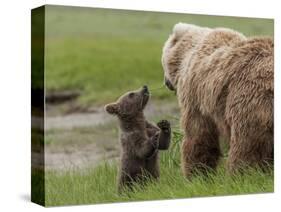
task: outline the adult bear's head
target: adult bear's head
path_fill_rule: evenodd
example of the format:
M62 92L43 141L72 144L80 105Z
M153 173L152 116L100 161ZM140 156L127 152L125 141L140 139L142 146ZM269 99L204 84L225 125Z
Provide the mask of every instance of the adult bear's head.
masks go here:
M163 48L162 59L162 64L164 71L164 82L167 87L172 91L176 91L180 72L184 68L188 67L182 66L184 59L188 59L192 52L194 48L204 36L211 29L183 23L179 23L174 26L172 34L170 35Z

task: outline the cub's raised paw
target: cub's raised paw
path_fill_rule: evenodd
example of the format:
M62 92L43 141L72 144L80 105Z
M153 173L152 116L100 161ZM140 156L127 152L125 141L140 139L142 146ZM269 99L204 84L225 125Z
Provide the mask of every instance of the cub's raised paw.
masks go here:
M160 129L167 133L169 133L171 130L170 122L166 120L162 120L158 122L157 125Z

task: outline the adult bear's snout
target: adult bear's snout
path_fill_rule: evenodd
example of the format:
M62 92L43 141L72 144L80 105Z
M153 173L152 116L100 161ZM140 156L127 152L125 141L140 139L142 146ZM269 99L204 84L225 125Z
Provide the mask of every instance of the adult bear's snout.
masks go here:
M165 79L165 84L168 89L172 91L175 91L174 87L170 81L170 79L169 81L166 77Z

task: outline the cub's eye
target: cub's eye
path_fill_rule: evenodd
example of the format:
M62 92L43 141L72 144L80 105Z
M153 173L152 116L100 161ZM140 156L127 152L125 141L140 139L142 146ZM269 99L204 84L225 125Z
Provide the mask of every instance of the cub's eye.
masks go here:
M134 97L134 93L129 93L129 97L131 98Z

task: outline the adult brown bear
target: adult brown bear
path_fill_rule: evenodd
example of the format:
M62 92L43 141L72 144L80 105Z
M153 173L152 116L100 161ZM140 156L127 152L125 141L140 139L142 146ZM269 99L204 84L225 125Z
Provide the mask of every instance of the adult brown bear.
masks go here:
M232 30L223 28L213 29L180 23L175 25L172 33L166 42L163 49L162 62L165 78L165 83L170 90L176 91L181 111L181 126L184 132L182 147L182 168L184 173L188 178L196 170L216 169L221 153L219 143L219 134L224 133L229 139L230 150L227 164L230 172L236 171L245 165L250 166L263 166L273 162L273 122L274 88L273 84L274 74L274 43L272 39L263 37L247 38L242 34Z

